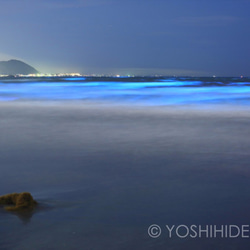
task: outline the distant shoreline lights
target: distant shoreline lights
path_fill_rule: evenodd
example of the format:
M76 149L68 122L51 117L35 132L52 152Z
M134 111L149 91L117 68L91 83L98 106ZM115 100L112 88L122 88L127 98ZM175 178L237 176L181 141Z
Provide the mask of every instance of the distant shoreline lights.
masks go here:
M8 75L4 74L0 74L0 77L80 77L84 76L79 73L58 73L54 74L46 73L38 73L36 74L28 74L26 75L22 74Z

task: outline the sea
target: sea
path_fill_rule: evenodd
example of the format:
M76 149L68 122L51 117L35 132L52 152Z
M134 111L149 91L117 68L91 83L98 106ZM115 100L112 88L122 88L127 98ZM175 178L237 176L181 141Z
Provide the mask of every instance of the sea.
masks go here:
M14 77L0 78L0 195L18 192L30 192L38 204L34 210L23 212L8 212L0 204L0 250L45 250L79 249L94 250L201 250L248 250L250 243L250 139L250 78L242 77L87 77L60 77L20 78Z
M190 105L223 104L244 105L249 106L250 84L250 78L246 77L43 77L39 78L0 78L0 101L9 101L30 99L37 100L77 100L126 103L148 105Z

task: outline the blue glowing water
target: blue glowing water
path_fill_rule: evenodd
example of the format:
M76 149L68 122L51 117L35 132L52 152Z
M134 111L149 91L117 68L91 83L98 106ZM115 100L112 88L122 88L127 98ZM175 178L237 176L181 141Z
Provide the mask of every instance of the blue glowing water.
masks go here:
M201 78L181 77L97 77L61 78L57 77L51 78L2 78L0 81L0 101L9 101L30 99L41 100L77 100L123 102L128 103L136 103L148 105L175 105L198 104L229 104L250 105L250 78L237 78L203 77Z

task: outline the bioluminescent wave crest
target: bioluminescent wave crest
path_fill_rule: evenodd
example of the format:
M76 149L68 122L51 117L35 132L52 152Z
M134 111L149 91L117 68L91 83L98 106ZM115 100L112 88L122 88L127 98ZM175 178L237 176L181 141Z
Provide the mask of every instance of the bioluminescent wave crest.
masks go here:
M51 78L16 78L12 79L3 77L0 81L0 101L9 101L30 99L37 100L77 100L100 101L135 103L146 105L171 105L200 104L231 104L250 105L250 78L223 78L209 77L205 78L177 77L173 78L169 77L124 77L119 78L115 77L81 77L67 78L53 77Z

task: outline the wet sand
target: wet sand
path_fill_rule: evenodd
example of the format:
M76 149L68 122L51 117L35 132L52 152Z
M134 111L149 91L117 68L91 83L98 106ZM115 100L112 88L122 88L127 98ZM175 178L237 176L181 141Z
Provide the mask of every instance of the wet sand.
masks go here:
M250 111L241 109L221 109L215 108L199 109L183 107L135 107L127 105L105 105L80 102L61 102L18 101L0 103L0 159L1 179L0 186L1 194L29 191L40 204L32 214L13 214L0 209L0 249L110 249L228 249L249 249L249 239L208 238L182 239L175 237L169 238L165 225L250 225L250 181L250 142L249 138L250 124ZM152 224L158 224L162 229L161 237L155 239L148 237L148 227Z

